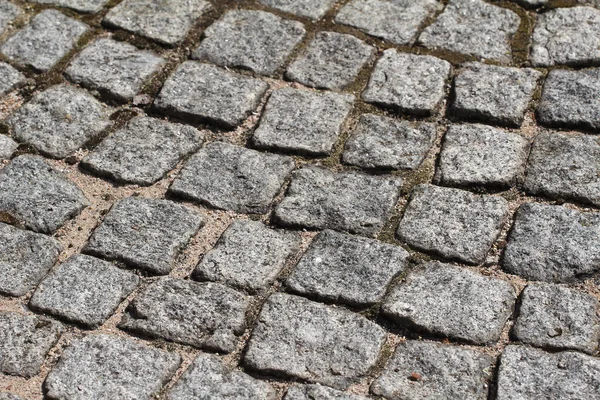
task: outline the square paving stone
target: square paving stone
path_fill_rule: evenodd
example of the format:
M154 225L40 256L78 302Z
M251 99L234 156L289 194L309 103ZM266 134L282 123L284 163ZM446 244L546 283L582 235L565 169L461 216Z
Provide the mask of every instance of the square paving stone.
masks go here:
M374 176L353 172L345 172L335 173L320 167L305 167L293 173L292 180L285 197L275 210L275 218L277 222L285 226L302 227L312 229L332 229L361 234L367 236L375 236L383 227L390 217L399 198L402 181L399 177L385 176Z
M29 304L34 310L47 313L62 319L72 322L79 323L87 327L96 328L106 321L115 311L121 302L135 289L139 282L139 278L132 273L120 269L108 262L84 255L78 254L73 256L51 272L38 287L32 297Z
M166 275L171 271L177 257L191 239L204 224L202 217L191 209L173 202L165 200L130 197L119 201L112 207L100 225L95 229L83 250L84 252L110 260L116 260L121 261L131 266L145 270L155 274Z
M493 344L499 340L502 330L508 319L512 314L516 298L515 290L510 283L496 278L485 276L462 267L456 267L438 262L430 262L408 274L406 279L393 288L382 306L382 313L399 324L432 334L477 344Z
M375 48L350 35L333 32L318 32L304 53L289 66L286 72L286 78L299 82L305 86L329 89L342 89L351 84L356 78L361 70L375 53Z
M0 160L9 160L14 153L18 147L18 143L9 137L5 135L0 135Z
M84 196L83 192L62 173L54 169L40 157L28 155L23 155L14 159L0 171L0 213L6 213L33 231L44 233L53 233L70 219L78 215L85 208L90 205L89 200Z
M466 186L475 185L504 187L513 186L523 177L528 155L530 140L519 134L479 124L467 124L463 125L451 125L446 133L439 161L438 174L440 181L446 185Z
M336 0L260 0L261 3L272 8L301 17L309 18L315 21L321 19L336 2Z
M102 334L100 335L91 335L75 341L63 351L58 363L50 372L44 383L48 398L54 400L85 400L89 399L102 400L127 399L152 400L180 366L181 358L176 354L139 344L131 339Z
M371 386L371 393L393 400L418 400L441 399L464 400L486 400L488 393L488 383L491 378L494 360L491 356L479 351L456 346L430 342L409 340L400 343L391 359L380 377L375 380ZM415 379L415 374L421 378Z
M175 385L167 393L167 400L274 400L279 398L273 387L267 383L254 378L240 371L230 369L217 357L205 354L200 354Z
M318 234L287 280L285 285L293 292L315 298L338 303L344 303L357 306L369 306L381 301L386 292L387 287L393 278L404 271L409 253L398 246L383 243L376 240L353 236L327 230Z
M180 161L200 148L204 138L203 134L191 126L173 123L158 119L141 116L134 118L128 122L126 126L120 129L100 143L92 152L81 161L80 165L98 175L107 177L118 182L148 186L164 178L168 172L175 168Z
M304 384L302 385L296 385L289 387L283 400L312 400L316 399L321 400L369 400L369 398L362 396L344 392L324 386L313 384Z
M6 0L0 0L0 35L3 34L6 29L11 25L12 21L22 14L22 9L18 6Z
M430 56L399 53L394 49L388 49L383 52L383 56L377 61L366 90L362 94L363 101L379 104L396 109L401 112L421 116L428 116L433 114L445 97L445 86L452 66L446 61Z
M169 46L174 46L183 41L198 19L212 7L209 1L203 0L190 1L186 0L126 0L113 7L106 15L103 20L103 24L108 26L122 29L150 39Z
M11 312L0 311L0 373L20 376L26 378L32 377L38 374L47 354L56 343L63 331L62 325L47 319Z
M509 63L512 59L511 48L511 41L520 26L520 18L516 13L508 9L493 5L480 0L450 0L443 12L432 25L428 26L419 37L419 44L429 48L438 49L470 55L475 57Z
M277 293L270 296L264 304L249 342L244 359L245 366L261 373L278 375L321 383L342 389L366 376L377 361L379 353L386 338L386 333L381 327L361 316L342 309L331 307L294 296Z
M271 229L259 222L244 220L237 220L230 225L220 238L215 247L206 254L196 268L193 275L195 279L222 282L232 286L254 292L266 289L275 279L284 267L288 259L300 250L300 237L298 233Z
M0 62L0 97L1 97L21 86L27 81L26 77L20 72L7 63Z
M241 124L258 106L264 93L268 89L268 84L260 80L226 71L212 65L191 61L182 63L173 74L167 79L154 103L158 109L168 114L178 117L195 120L207 120L231 128Z
M501 357L498 378L498 400L534 399L555 400L571 399L576 400L600 400L600 359L575 352L548 353L543 351L525 346L508 345Z
M526 203L521 206L516 215L514 225L508 237L507 244L503 259L503 267L510 273L522 276L528 279L551 282L567 282L586 278L600 269L600 213L585 213L562 206L553 206L534 203Z
M436 140L436 129L435 124L423 122L412 123L408 121L403 121L373 114L365 114L360 117L359 122L353 134L346 142L343 157L344 163L372 169L408 169L413 170L419 167Z
M110 120L111 109L101 103L86 91L73 86L61 84L49 88L37 94L27 103L15 111L6 121L12 131L13 137L17 140L31 145L44 155L55 158L64 158L78 150L91 140L97 137L112 124Z
M455 100L452 105L452 113L463 118L480 120L487 123L518 127L523 123L525 113L531 100L538 81L542 74L536 70L528 68L518 68L502 67L477 63L467 63L457 77L454 84Z
M253 136L253 143L256 147L315 156L325 156L331 154L334 145L341 131L343 124L351 110L354 96L329 92L316 92L287 88L282 88L274 91L268 101L258 127Z
M335 18L336 23L352 26L372 36L378 37L399 45L412 45L420 28L427 18L433 15L441 5L435 0L393 0L389 1L383 0L352 0L340 9Z
M590 294L558 285L542 283L538 284L529 284L521 294L519 313L512 332L516 340L539 347L554 349L572 349L594 354L598 348L600 337L600 321L599 314L600 310L598 300Z
M134 46L124 42L119 42L106 38L101 38L89 45L80 52L69 65L65 72L66 77L71 81L92 90L96 90L120 101L125 102L130 101L141 89L143 84L152 76L160 71L165 64L165 60L153 52L140 50Z
M406 209L397 231L399 238L418 250L471 264L481 264L485 259L487 254L503 227L508 211L508 203L503 197L487 195L476 195L463 190L427 185L417 185L413 191L410 202Z
M197 201L217 209L231 210L241 213L266 213L275 197L280 191L287 177L294 168L294 162L291 157L269 154L221 142L215 142L209 144L189 159L169 189L169 193Z
M571 7L569 8L557 8L538 15L532 39L531 56L532 63L537 66L549 66L560 65L583 66L600 63L600 10L590 7Z
M105 5L110 1L108 0L31 0L36 3L51 5L71 9L83 13L89 14L96 13L100 12Z
M54 264L63 248L61 244L52 237L19 229L6 224L0 223L0 268L0 294L12 296L22 296L38 284Z
M283 19L271 13L255 10L235 10L228 12L219 20L204 31L204 39L192 55L195 59L207 60L215 64L223 66L245 68L263 75L271 75L284 64L295 47L302 41L306 32L302 23L295 21Z
M0 52L12 61L25 65L30 66L39 71L46 72L52 68L73 49L78 41L89 29L88 25L68 17L55 10L45 10L31 19L30 23L7 40L0 47Z
M211 350L228 353L235 350L239 337L244 333L246 326L245 313L250 303L247 297L236 291L218 283L201 283L170 278L164 278L150 286L129 305L119 327L147 335Z

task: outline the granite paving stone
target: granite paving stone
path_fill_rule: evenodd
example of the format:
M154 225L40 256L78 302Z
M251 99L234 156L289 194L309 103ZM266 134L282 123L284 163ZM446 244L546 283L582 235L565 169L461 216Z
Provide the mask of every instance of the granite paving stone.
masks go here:
M523 6L533 8L548 5L550 0L511 0Z
M100 12L105 5L110 1L108 0L32 0L33 2L41 4L50 5L67 8L83 13L87 14L91 14Z
M383 56L377 61L366 90L361 94L364 101L378 104L395 109L403 113L414 114L418 116L428 116L434 113L446 95L445 93L446 81L449 76L451 65L447 61L431 56L399 53L394 48L383 51Z
M85 246L83 252L109 260L117 260L137 268L159 275L167 275L173 267L177 257L191 239L204 224L203 217L188 207L166 200L133 197L129 197L115 203L100 225L93 232L89 240Z
M487 253L500 233L508 212L508 203L503 197L488 195L478 195L462 190L425 184L416 186L396 233L400 239L418 250L471 264L480 264L485 260Z
M255 213L259 214L267 212L274 198L280 191L287 177L294 168L294 160L290 157L258 152L258 151L220 142L212 142L190 158L169 189L169 193L200 202L214 208L234 211L241 213Z
M254 133L252 140L254 145L259 148L271 149L314 156L325 156L331 154L335 143L341 132L343 124L351 110L354 96L329 92L317 92L287 88L274 90L265 107L259 126Z
M61 172L54 169L39 156L23 155L13 159L7 166L0 170L0 213L6 213L31 230L43 233L53 233L70 219L75 217L85 208L90 205L89 201L78 187L73 183Z
M424 341L409 340L400 343L381 376L376 379L371 386L371 392L391 400L422 400L435 399L472 400L486 400L488 393L488 384L492 374L494 359L490 356L480 351L457 346Z
M260 0L261 3L272 8L301 17L309 18L316 21L322 18L336 2L336 0Z
M419 167L436 140L436 127L434 123L420 122L413 123L373 114L363 114L351 137L346 142L343 154L343 163L371 169L394 169L413 170Z
M316 399L321 400L368 400L367 397L362 396L341 391L324 386L313 384L303 384L301 385L296 385L289 387L283 400L312 400Z
M361 40L351 35L325 31L317 33L304 52L287 68L286 77L310 87L338 90L342 89L353 83L362 69L375 53L375 48L367 44Z
M462 125L451 125L446 132L441 153L439 158L438 175L440 180L444 185L459 186L479 185L484 186L508 187L516 184L523 178L528 155L530 140L520 134L478 124L466 124Z
M23 398L14 394L6 392L0 392L0 400L24 400Z
M40 372L42 364L47 354L56 343L63 331L62 325L42 317L37 317L14 312L0 311L0 373L28 378L35 376Z
M387 334L381 327L361 316L345 310L324 305L291 295L277 293L270 296L264 304L249 342L243 362L246 367L262 373L285 376L325 384L342 390L365 376L375 364Z
M426 264L410 273L406 279L393 288L382 306L382 313L399 324L437 335L476 344L493 344L499 340L503 328L512 313L516 299L515 291L511 284L501 279L485 276L467 269L434 261Z
M473 56L479 58L508 63L512 61L511 48L511 41L520 26L520 18L515 12L480 0L451 0L435 22L427 27L419 37L419 44L429 48L445 50Z
M35 287L52 267L57 260L59 255L63 248L57 240L48 236L19 229L0 222L0 247L2 251L0 255L0 294L11 296L22 296Z
M26 77L20 72L16 69L10 65L6 63L0 62L0 98L21 86L26 82Z
M399 177L385 176L373 176L351 171L335 173L323 168L310 166L296 171L292 174L292 180L285 197L275 210L275 219L280 225L301 227L315 229L335 229L368 236L375 236L383 227L390 217L399 198L402 181Z
M11 138L5 135L0 135L0 160L9 160L14 153L18 147L18 143Z
M221 66L245 68L263 75L271 75L284 64L296 46L302 41L306 32L302 23L291 20L287 20L267 12L256 10L235 10L228 12L219 20L204 31L204 39L193 53L193 57L200 60L206 60Z
M28 66L42 72L46 72L51 69L74 48L80 38L89 31L89 26L81 22L68 17L58 11L49 9L43 11L31 19L29 24L5 41L0 48L0 52L14 62Z
M119 326L121 328L164 339L210 350L228 353L235 350L239 337L243 334L246 327L245 313L249 305L249 298L219 283L201 283L167 277L156 282L143 291L128 307Z
M409 253L398 246L383 243L375 240L344 234L329 230L325 230L316 236L308 249L294 269L286 282L286 286L293 292L303 295L337 303L343 303L358 306L369 306L381 301L386 292L387 287L393 278L405 270Z
M167 79L155 101L156 108L170 115L187 119L198 120L207 120L231 128L241 124L258 106L269 85L263 81L227 71L212 65L191 61L187 61L180 65L172 75Z
M4 32L12 23L15 19L21 15L23 11L20 7L13 3L6 0L0 0L0 35L4 33Z
M175 46L183 41L198 19L212 8L211 3L205 0L194 1L182 0L126 0L113 7L106 15L103 20L103 24L112 27L119 28L156 41L168 46Z
M508 345L501 357L498 378L498 400L534 399L559 400L565 399L580 400L600 400L600 359L572 351L555 353L548 353L544 351L526 346Z
M600 311L598 300L591 295L581 291L558 285L542 283L536 283L527 285L521 295L519 313L512 332L516 340L538 347L553 349L571 349L593 354L597 351L600 338Z
M60 84L51 87L35 95L29 102L22 106L5 121L12 130L13 138L17 140L31 145L44 155L54 158L64 158L78 150L91 140L101 135L101 133L112 125L110 119L111 109L101 103L86 91L70 85Z
M96 328L106 321L115 311L121 302L135 289L139 282L139 278L133 273L119 269L111 263L80 254L71 257L50 273L37 288L32 297L29 304L35 311L47 313L67 321L78 323L90 328Z
M125 399L148 400L156 398L155 396L169 380L182 362L179 355L140 344L131 339L102 334L95 334L72 342L63 352L57 364L50 372L44 383L48 398L54 400L82 400L87 399L104 400Z
M94 150L81 161L80 165L98 175L107 177L118 182L148 186L164 178L168 172L175 168L180 161L199 149L203 143L204 135L192 126L173 123L158 119L140 116L129 121L126 126L120 129L100 143Z
M295 232L271 229L260 222L247 220L235 220L222 235L217 243L202 259L195 269L193 275L195 279L220 282L252 292L257 292L267 289L284 267L288 259L300 250L301 237Z
M551 282L567 282L585 278L600 269L600 213L588 212L582 212L562 206L556 206L533 203L526 203L521 206L516 215L514 225L509 235L503 259L503 268L510 273L522 276L527 279Z
M141 91L143 84L162 69L166 61L153 52L141 50L128 43L115 41L108 38L100 38L82 50L69 65L65 71L66 77L71 81L92 90L96 90L110 97L123 102L131 101L136 94Z

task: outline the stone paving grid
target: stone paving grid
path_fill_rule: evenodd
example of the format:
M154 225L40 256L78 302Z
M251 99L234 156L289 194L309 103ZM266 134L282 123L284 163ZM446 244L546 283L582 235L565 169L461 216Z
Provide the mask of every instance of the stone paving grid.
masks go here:
M1 278L0 313L8 311L12 322L0 324L0 367L0 399L41 399L43 380L48 399L125 398L198 399L326 399L340 400L446 398L485 399L498 388L498 400L527 396L600 398L598 300L600 179L597 171L595 131L600 124L598 81L599 2L579 1L591 7L558 7L553 1L515 0L512 6L490 0L299 0L241 0L215 1L147 0L0 0L0 77L8 77L0 91L0 134L0 224L6 223L0 243L10 243L11 259L0 258L0 272L9 271L8 279ZM326 107L311 103L294 123L293 106L273 125L273 131L289 130L288 121L321 140L317 151L272 135L273 143L260 144L252 139L272 92L286 88L355 100L344 118L315 113ZM94 229L102 226L110 207L131 196L185 202L189 215L144 217L144 208L131 208L113 230L129 230L130 253L115 246L118 235L93 253L103 268L65 288L71 274L85 274L66 262L82 251ZM445 263L461 260L456 272L496 282L477 291L452 283L447 311L427 314L427 301L440 282L428 278L409 300L402 297L404 281L419 277L416 261L432 255ZM462 190L460 207L449 196L419 218L437 224L434 238L408 236L403 213L417 183L432 183ZM220 246L231 277L201 275L200 262L232 220L246 219L245 212L272 235L237 240L231 248ZM375 248L355 256L353 252L307 251L318 228L354 233L363 246L379 243L397 249L392 268L382 271L390 254ZM11 120L36 104L28 100L57 84L80 91L87 105L69 104L68 94L44 101L45 119L37 119L35 110ZM126 135L127 121L136 116L157 122L150 141ZM236 146L200 168L193 155L217 140ZM45 163L23 160L21 170L2 177L12 156L40 152ZM41 256L21 255L23 239L30 246L51 246ZM160 134L159 118L171 126L171 135L188 135L186 144ZM500 202L489 214L469 192ZM247 245L266 246L265 256L244 258ZM29 30L29 18L47 9L48 20ZM81 58L98 40L107 44L86 63ZM53 331L35 346L28 344L37 329ZM530 19L517 41L510 41L520 19ZM326 32L337 37L310 50L311 43ZM552 264L549 270L539 263L523 266L518 260L541 258ZM373 119L356 129L361 116L386 118L376 130ZM81 120L94 100L98 121ZM18 272L14 257L33 261L29 269ZM227 12L241 12L257 19L226 19ZM248 264L264 263L252 282ZM537 203L554 209L521 208L522 203ZM91 310L89 303L104 293L100 308ZM454 381L457 372L474 378L461 384ZM458 78L466 69L478 70L461 83ZM435 213L455 209L449 222ZM120 376L104 386L96 383L116 373ZM289 197L289 182L304 186ZM498 383L490 379L500 356ZM501 305L477 308L491 297ZM70 21L57 38L57 21ZM172 185L184 167L188 179ZM525 35L533 53L521 52ZM544 285L546 293L531 294L535 285ZM541 236L544 245L540 256L534 244ZM187 223L185 232L165 238ZM272 172L262 166L273 156ZM75 291L88 297L78 305ZM162 257L152 248L169 247ZM340 278L346 273L354 274L350 283ZM286 338L293 337L299 347L289 346ZM312 385L290 382L296 376ZM491 96L497 85L507 90ZM399 132L385 132L384 122ZM98 153L94 168L89 156Z

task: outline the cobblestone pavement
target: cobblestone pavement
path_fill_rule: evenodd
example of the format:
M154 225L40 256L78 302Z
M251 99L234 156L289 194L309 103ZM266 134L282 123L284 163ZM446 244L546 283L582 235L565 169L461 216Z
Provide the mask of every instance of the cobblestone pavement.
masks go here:
M527 400L600 400L600 140L595 134L600 128L600 1L589 0L0 0L0 400L30 399L81 400L226 400Z

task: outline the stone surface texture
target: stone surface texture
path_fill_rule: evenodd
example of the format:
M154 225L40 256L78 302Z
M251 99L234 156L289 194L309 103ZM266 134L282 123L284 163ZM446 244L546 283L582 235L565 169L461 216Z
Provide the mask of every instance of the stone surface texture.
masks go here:
M83 13L96 13L100 12L105 5L110 1L108 0L32 0L33 2L41 4L50 5L71 9Z
M10 65L6 63L0 62L0 97L4 96L20 86L22 86L26 81L26 77L20 72L16 69Z
M20 7L13 3L6 0L0 0L0 34L3 34L6 29L10 26L15 19L21 15L23 11Z
M272 8L301 17L309 18L315 20L321 19L336 2L336 0L260 0L261 3Z
M324 386L313 384L304 384L302 385L296 385L289 387L283 400L311 400L315 399L324 400L368 400L367 397L362 396L341 391Z
M9 137L4 135L0 135L0 161L5 160L9 160L14 153L18 149L19 144Z

